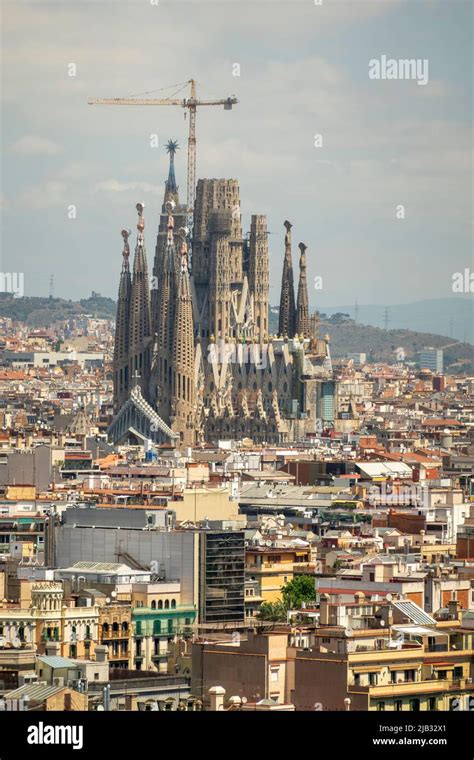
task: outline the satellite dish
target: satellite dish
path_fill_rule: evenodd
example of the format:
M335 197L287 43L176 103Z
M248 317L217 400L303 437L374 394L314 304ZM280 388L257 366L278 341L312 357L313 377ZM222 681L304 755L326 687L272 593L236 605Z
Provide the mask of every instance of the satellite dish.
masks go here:
M106 603L109 604L111 600L110 597L107 596L106 599Z
M380 626L383 627L385 627L386 624L384 620L382 619L380 622Z
M391 593L388 593L386 596L386 600L390 602L391 600L392 602L393 597Z
M244 695L241 700L242 704L246 704L248 700L247 699Z
M111 595L114 599L117 595L117 593L114 589L111 593Z

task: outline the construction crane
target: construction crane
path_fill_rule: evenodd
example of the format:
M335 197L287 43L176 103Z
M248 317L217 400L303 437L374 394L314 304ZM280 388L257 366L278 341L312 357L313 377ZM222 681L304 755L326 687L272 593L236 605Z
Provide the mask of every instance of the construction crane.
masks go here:
M187 183L187 211L188 227L191 228L192 217L194 208L196 177L196 117L197 107L222 105L225 110L231 110L233 105L239 102L233 95L227 98L214 100L201 100L196 97L196 82L193 78L184 83L190 85L190 97L182 99L173 98L155 99L134 97L122 98L91 98L87 100L90 105L108 105L143 106L179 106L188 110L189 115Z

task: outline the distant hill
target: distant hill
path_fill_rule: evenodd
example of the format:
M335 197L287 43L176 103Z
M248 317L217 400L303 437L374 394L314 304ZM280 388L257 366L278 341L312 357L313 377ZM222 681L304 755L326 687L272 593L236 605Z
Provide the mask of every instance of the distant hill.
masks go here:
M451 367L452 371L463 372L470 374L474 372L474 347L470 344L457 341L445 336L403 329L386 329L357 323L340 313L336 313L320 322L320 335L329 334L331 354L333 358L341 358L352 352L367 354L367 361L396 363L396 348L404 348L406 361L414 361L418 352L426 347L443 348L445 368ZM278 308L272 307L270 311L269 330L275 334L278 330Z
M453 340L474 344L474 298L472 294L458 294L447 298L420 300L412 303L387 306L388 327L395 329L408 329L418 332L449 336ZM356 316L354 303L349 305L326 307L321 307L320 311L330 316L338 312L346 313L353 319L357 318L358 323L381 328L385 327L385 306L379 305L358 305Z
M15 298L10 294L1 293L0 298L0 316L23 322L33 328L46 327L57 321L61 321L82 314L89 314L98 318L115 319L116 304L113 299L103 297L94 292L90 298L75 302L59 298L27 297Z

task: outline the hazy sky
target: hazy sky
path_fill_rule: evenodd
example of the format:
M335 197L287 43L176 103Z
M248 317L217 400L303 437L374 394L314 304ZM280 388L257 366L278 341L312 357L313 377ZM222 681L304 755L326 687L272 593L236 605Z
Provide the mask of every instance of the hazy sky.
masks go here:
M55 294L70 298L86 297L93 289L116 298L121 258L121 228L136 225L135 202L145 202L146 238L150 270L167 166L164 144L169 137L180 140L175 172L185 199L187 125L181 108L88 106L87 96L117 97L155 91L151 97L166 97L179 88L171 86L195 77L200 97L213 98L235 94L240 102L232 111L202 107L197 114L197 177L234 177L240 180L243 229L248 231L251 213L266 213L270 232L272 304L278 301L283 249L284 219L293 221L294 264L299 240L306 241L311 304L315 306L354 302L388 304L452 295L452 274L472 265L472 3L461 0L348 0L242 1L135 0L30 2L2 0L2 272L24 272L26 295L48 295L51 273L55 279ZM429 82L424 86L413 80L370 80L369 60L387 58L429 60ZM158 133L160 148L150 147L150 134ZM322 276L323 290L313 289L315 275ZM78 218L68 219L68 206L75 204ZM405 206L405 219L396 219L396 208ZM315 134L322 134L323 147L314 147ZM71 62L76 66L76 77L67 76ZM240 64L240 76L233 76L235 62Z

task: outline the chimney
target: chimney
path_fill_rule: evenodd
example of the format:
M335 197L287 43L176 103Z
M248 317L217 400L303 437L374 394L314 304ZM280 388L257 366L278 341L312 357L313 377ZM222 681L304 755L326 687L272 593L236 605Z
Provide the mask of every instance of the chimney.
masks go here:
M329 594L322 594L320 598L320 625L329 625Z
M96 662L107 662L108 654L108 646L106 645L97 645L95 648L95 658Z
M60 654L60 643L55 641L50 641L48 643L47 641L45 648L47 657L48 656L59 656Z
M461 619L461 612L460 605L458 601L453 599L448 602L447 606L450 619L457 620Z
M224 699L226 691L222 686L216 686L209 689L211 705L211 711L224 711Z

